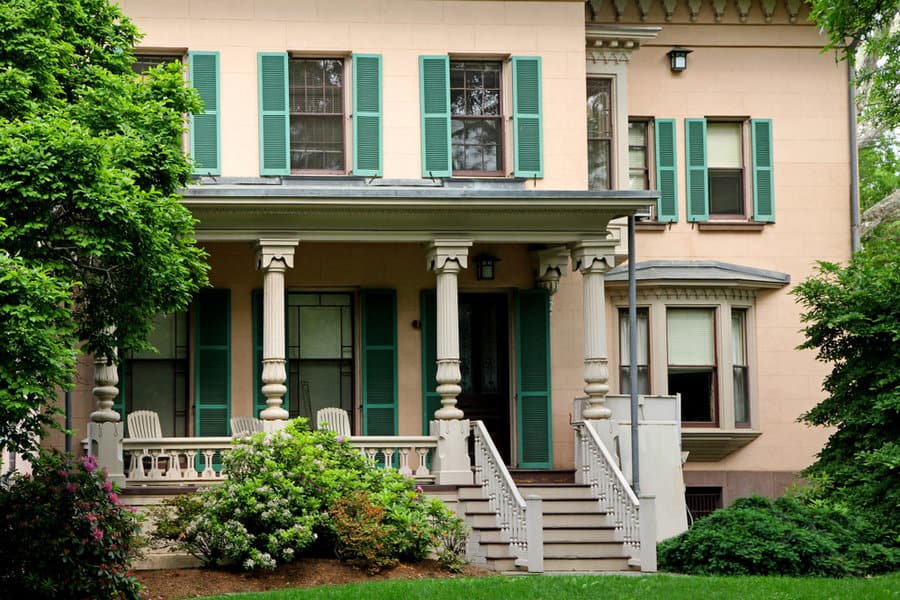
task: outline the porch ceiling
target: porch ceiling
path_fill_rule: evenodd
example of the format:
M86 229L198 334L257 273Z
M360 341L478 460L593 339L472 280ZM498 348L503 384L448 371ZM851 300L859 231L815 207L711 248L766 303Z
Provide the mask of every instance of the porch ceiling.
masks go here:
M342 187L310 187L256 184L220 184L193 186L184 191L183 202L200 222L197 228L197 239L204 241L248 241L275 235L286 235L309 241L355 241L420 242L442 237L463 237L477 241L557 244L604 236L610 220L643 210L659 196L656 191L568 191L514 188L486 189L443 187L425 183L415 186L361 185Z

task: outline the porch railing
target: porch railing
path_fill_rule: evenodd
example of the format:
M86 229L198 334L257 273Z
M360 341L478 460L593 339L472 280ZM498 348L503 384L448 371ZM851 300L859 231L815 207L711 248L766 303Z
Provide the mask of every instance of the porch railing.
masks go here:
M122 443L123 457L126 467L126 485L167 484L193 484L216 483L224 478L219 465L223 454L229 452L232 446L233 437L191 437L187 438L124 439ZM437 446L437 436L353 436L348 439L348 443L357 448L370 460L379 461L387 468L397 468L401 473L422 482L432 482L434 477L429 468L429 456Z
M471 425L474 442L474 476L476 485L482 485L487 494L490 507L497 515L502 538L509 541L512 553L517 557L517 565L523 566L527 565L528 549L527 526L527 509L525 500L523 499L482 421L472 421Z
M640 511L640 503L611 454L602 442L593 427L584 421L577 421L572 424L575 429L576 455L576 466L580 471L579 480L590 487L592 495L600 502L601 506L612 518L614 526L621 536L627 551L634 558L640 558L641 542Z

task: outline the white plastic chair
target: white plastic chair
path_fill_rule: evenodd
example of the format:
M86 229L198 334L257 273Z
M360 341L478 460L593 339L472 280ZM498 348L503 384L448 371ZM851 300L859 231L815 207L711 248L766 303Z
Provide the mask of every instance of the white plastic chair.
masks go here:
M145 439L162 438L163 436L158 414L154 411L144 410L133 411L127 414L128 437L136 439Z
M232 435L235 437L249 435L254 433L263 431L263 425L261 420L251 416L237 416L235 417L231 417L230 422Z
M317 429L323 429L335 432L337 434L348 438L351 434L349 418L347 411L343 409L335 407L326 407L319 410L316 415L316 425Z

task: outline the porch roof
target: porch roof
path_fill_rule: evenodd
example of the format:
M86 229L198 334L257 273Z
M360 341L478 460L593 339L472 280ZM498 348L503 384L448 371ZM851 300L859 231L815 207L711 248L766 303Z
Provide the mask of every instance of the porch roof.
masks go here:
M643 210L658 197L658 192L625 190L603 191L529 189L530 181L521 179L440 181L343 178L298 180L288 178L204 179L183 191L183 202L200 222L196 230L199 240L248 241L275 235L292 235L304 241L425 242L437 237L460 236L477 241L562 244L589 238L604 237L610 220Z
M636 280L638 284L675 286L680 285L713 285L736 286L759 288L780 288L790 283L790 274L718 261L664 260L650 260L635 263ZM605 276L606 282L611 285L624 284L628 279L627 263L611 269Z

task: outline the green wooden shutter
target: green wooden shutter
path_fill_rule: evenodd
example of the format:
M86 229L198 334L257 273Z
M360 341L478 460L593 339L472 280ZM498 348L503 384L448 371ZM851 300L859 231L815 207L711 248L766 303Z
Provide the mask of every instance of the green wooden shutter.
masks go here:
M450 113L449 56L419 56L420 78L422 157L422 177L450 177L452 173L451 150Z
M381 55L352 55L354 80L353 107L353 174L363 176L382 176L382 122Z
M551 426L552 422L550 368L549 295L545 289L520 291L517 297L517 338L518 455L518 460L520 468L550 468L552 464Z
M260 52L258 56L260 152L260 175L286 175L290 174L289 135L288 57L286 53L268 53Z
M190 83L197 91L203 103L203 112L190 116L190 152L195 165L194 174L221 175L220 154L219 88L219 53L191 51L188 56Z
M202 290L198 295L195 302L195 404L195 431L197 436L222 436L229 435L230 427L230 341L231 337L230 324L230 290L217 290Z
M706 148L706 119L685 119L686 137L687 187L687 207L688 221L708 221L709 215L708 178Z
M251 296L252 314L252 319L253 369L253 376L254 388L253 392L254 404L253 416L259 417L259 413L267 407L266 399L261 390L263 384L261 379L262 371L263 347L263 291L260 289L254 289Z
M363 427L363 435L396 435L398 430L397 399L397 321L396 292L392 290L362 290L361 296Z
M441 408L440 397L436 390L437 356L436 307L436 290L422 290L420 298L421 339L422 365L422 376L423 398L422 406L423 414L423 434L429 434L429 422L434 419L434 413Z
M527 178L543 177L542 144L541 58L537 57L512 57L513 115L514 159L514 176Z
M655 119L656 183L661 196L657 201L657 222L676 222L678 218L678 205L676 159L676 123L674 119Z
M773 157L772 150L772 121L768 119L752 119L751 123L753 171L754 220L761 222L775 222L774 210Z

